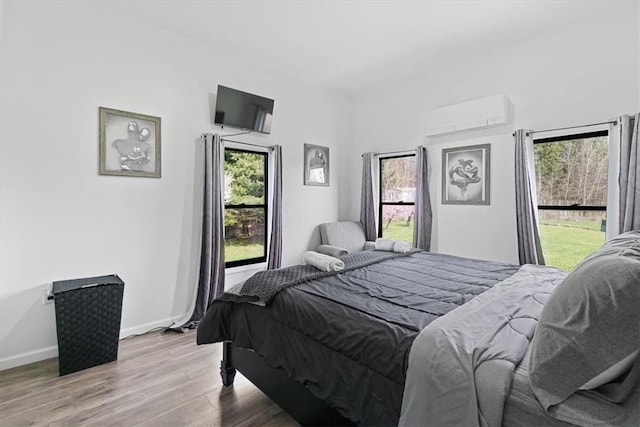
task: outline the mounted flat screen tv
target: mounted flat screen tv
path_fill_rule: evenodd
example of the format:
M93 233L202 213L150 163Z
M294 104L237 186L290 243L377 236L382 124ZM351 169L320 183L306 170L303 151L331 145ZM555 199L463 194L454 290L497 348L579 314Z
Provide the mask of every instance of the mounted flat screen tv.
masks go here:
M274 104L274 100L219 85L217 93L214 121L216 125L233 127L236 128L270 134L273 110Z

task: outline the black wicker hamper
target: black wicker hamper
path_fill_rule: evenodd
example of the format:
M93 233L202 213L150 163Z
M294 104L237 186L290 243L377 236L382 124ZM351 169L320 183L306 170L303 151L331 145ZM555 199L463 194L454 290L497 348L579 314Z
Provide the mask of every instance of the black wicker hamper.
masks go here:
M61 376L102 364L117 360L118 347L120 330L124 282L115 274L111 275L53 282L53 296L55 303L56 322L59 358L59 372Z

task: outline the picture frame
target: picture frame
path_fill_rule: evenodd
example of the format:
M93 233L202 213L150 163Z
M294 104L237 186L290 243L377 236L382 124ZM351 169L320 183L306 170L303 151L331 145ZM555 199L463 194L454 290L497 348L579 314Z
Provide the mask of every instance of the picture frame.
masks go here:
M329 148L323 146L308 144L304 143L304 169L304 185L313 186L330 186L330 167Z
M99 107L99 174L104 175L161 178L161 119L158 117L103 107Z
M490 205L490 144L477 145L452 148L442 150L442 204L483 205Z

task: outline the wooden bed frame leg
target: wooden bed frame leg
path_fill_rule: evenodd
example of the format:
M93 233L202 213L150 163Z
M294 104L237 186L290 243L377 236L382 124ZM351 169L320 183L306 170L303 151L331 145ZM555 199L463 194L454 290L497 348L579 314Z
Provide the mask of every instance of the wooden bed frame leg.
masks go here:
M232 386L234 381L236 370L233 366L233 363L231 354L232 350L231 348L232 342L226 340L223 344L223 358L220 364L220 373L222 381L224 386Z

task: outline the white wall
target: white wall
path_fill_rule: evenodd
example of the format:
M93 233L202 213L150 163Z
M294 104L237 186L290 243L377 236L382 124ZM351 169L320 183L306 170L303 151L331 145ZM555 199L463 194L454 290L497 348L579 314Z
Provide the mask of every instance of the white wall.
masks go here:
M260 72L260 65L239 54L212 48L117 14L90 2L3 2L2 12L0 230L0 369L56 355L56 335L53 305L42 305L42 287L55 280L116 273L126 281L122 322L123 333L143 332L154 326L165 325L187 312L197 264L198 247L194 189L198 173L197 138L204 132L220 131L211 125L209 107L218 83L276 99L272 136L238 137L247 141L283 145L284 265L297 263L301 252L316 244L315 225L338 218L339 187L306 187L302 185L303 142L330 146L332 159L339 159L349 138L348 99L306 84ZM98 176L98 106L158 116L162 118L162 179ZM339 183L341 170L333 166L331 180Z
M389 151L413 148L425 141L420 135L419 118L422 111L505 92L514 105L514 119L509 126L430 139L428 149L432 170L430 180L434 218L433 251L508 262L517 262L513 149L512 131L519 128L544 129L605 121L618 115L638 111L640 104L639 83L640 66L634 52L638 52L638 15L634 1L609 9L610 14L599 18L598 22L585 22L544 34L519 46L508 46L508 39L503 46L484 46L477 55L452 64L440 64L434 57L432 70L414 79L383 87L358 96L354 101L353 143L350 156L352 162L358 162L363 151ZM444 147L491 143L491 206L441 205L441 155ZM351 173L351 198L340 201L351 206L350 218L358 218L359 202L360 171L354 168Z

